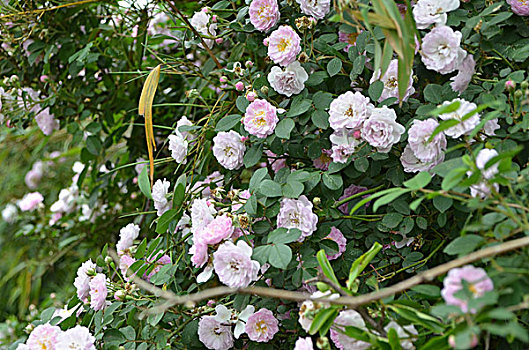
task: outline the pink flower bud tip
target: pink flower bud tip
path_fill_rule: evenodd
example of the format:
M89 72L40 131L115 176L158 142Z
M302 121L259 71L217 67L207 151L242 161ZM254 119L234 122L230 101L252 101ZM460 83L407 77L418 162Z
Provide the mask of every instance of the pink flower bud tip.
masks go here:
M249 68L253 67L253 62L248 60L248 61L245 62L245 66Z
M237 82L235 85L236 90L238 91L242 91L244 89L244 85L243 82Z
M212 18L212 22L217 22L217 15L213 15Z
M222 44L223 42L223 38L218 38L214 40L216 41L215 42L218 44Z
M515 85L516 85L514 81L510 80L509 80L505 82L505 87L507 90L511 90L515 89Z
M255 92L249 92L247 95L247 99L249 102L253 102L256 98L257 97Z
M228 79L227 78L226 76L221 76L219 80L221 83L226 83Z
M45 82L50 79L49 78L47 75L43 75L40 77L40 81L44 83Z
M263 40L263 44L266 46L270 45L269 44L269 40L270 39L266 38Z

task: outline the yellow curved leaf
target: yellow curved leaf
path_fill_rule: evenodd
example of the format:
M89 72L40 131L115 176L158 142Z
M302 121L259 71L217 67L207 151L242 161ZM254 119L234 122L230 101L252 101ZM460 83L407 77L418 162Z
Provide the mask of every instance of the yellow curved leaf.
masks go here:
M154 175L154 168L153 149L156 150L156 147L153 130L152 113L152 109L153 101L159 80L161 65L159 65L151 71L146 80L143 87L139 102L139 115L143 116L145 120L145 129L148 152L150 167L150 182L152 188Z

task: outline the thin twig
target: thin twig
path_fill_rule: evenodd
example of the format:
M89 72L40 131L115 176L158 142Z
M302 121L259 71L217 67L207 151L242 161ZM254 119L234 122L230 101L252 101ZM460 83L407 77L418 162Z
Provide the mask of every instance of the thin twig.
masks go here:
M444 274L454 268L474 262L481 259L505 253L509 251L521 248L529 245L529 236L509 241L498 245L486 248L438 266L394 285L372 293L353 297L351 296L342 296L333 299L317 298L318 301L355 308L382 299L389 297L409 289L414 286L422 283L431 281L436 277ZM216 287L199 292L187 295L179 296L170 291L163 290L135 276L129 276L139 287L151 293L156 296L166 299L163 305L166 307L170 307L174 305L184 305L191 307L200 301L233 294L245 294L271 298L282 299L301 302L309 299L313 299L309 293L291 291L272 288L254 286L243 288ZM120 262L115 251L109 249L109 253L118 264Z

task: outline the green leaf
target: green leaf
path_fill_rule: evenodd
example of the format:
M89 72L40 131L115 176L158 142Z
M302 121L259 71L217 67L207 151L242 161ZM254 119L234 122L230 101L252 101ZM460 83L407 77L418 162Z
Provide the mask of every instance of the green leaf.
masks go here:
M275 135L283 139L288 139L290 138L290 134L295 125L294 121L290 118L285 118L278 123L275 130Z
M326 172L322 175L323 182L325 186L331 190L337 190L341 188L343 184L343 182L342 178L340 174L330 174Z
M335 57L328 62L327 67L327 71L330 77L332 77L339 73L342 68L342 60L336 57Z
M325 324L332 323L338 314L338 310L334 306L329 308L325 308L319 311L315 316L312 322L308 333L312 335L316 334Z
M292 252L290 247L284 244L272 244L269 253L268 262L273 266L280 269L286 269L292 258Z
M308 99L302 99L301 96L298 98L294 98L291 105L289 110L287 113L287 117L291 118L302 114L309 110L312 106L312 101Z
M441 186L443 190L447 191L453 188L458 185L465 176L468 169L466 168L455 168L448 173L443 180Z
M246 168L249 168L255 165L260 161L263 151L263 145L262 143L258 143L251 146L245 153L243 158L243 162Z
M384 87L384 83L382 81L378 80L369 85L368 92L370 98L374 101L378 101L380 98Z
M437 84L430 84L425 87L425 88L423 92L425 100L432 103L437 104L443 102L442 86L441 86Z
M317 254L317 259L320 266L324 275L332 282L337 286L341 286L337 278L327 257L324 249L321 249Z
M241 120L241 115L236 114L232 114L224 117L217 123L215 130L218 131L227 131L231 129L237 125Z
M376 241L369 250L354 261L350 269L349 276L347 282L347 288L351 290L355 281L357 278L378 253L382 249L382 245Z
M382 220L382 224L389 228L396 228L400 223L403 219L403 215L399 213L387 213Z
M252 259L256 260L257 261L261 264L261 266L268 262L269 257L271 249L271 245L262 245L264 246L259 246L254 249L253 250Z
M373 206L373 211L376 212L380 206L382 206L392 202L396 199L402 195L411 191L410 189L394 188L393 189L391 189L395 191L390 192L376 200Z
M326 112L322 110L316 110L311 114L311 119L315 126L322 129L328 129L330 125L329 122L329 114Z
M100 139L96 136L92 135L86 139L86 147L88 151L92 154L97 156L100 153L102 146Z
M178 183L175 187L173 198L173 205L178 208L179 207L180 207L184 200L185 196L185 188L184 184L180 183Z
M447 105L442 105L427 113L427 115L433 116L437 116L443 114L451 113L456 111L459 109L460 105L460 101L455 101Z
M430 183L432 179L431 175L427 172L426 171L422 171L415 176L411 179L404 182L403 185L408 188L412 190L417 190L421 189L425 187Z
M444 248L443 252L450 255L465 254L469 253L475 250L484 240L484 238L480 236L472 234L469 234L464 236L456 238L455 240L450 243Z
M439 287L434 285L416 285L418 286L411 287L411 290L429 297L436 298L441 296Z
M278 197L282 196L282 189L281 185L273 181L273 180L266 179L261 182L261 183L259 187L259 190L261 194L267 197Z
M402 350L402 346L401 348L399 337L395 328L390 328L388 332L387 333L389 343L391 347L391 350Z
M138 178L138 183L140 190L147 198L152 199L151 188L148 172L148 168L146 165L142 170Z
M246 110L249 104L249 102L246 97L242 96L238 96L236 100L236 105L240 112L245 113Z
M369 166L369 162L367 158L362 157L360 158L359 158L354 161L354 165L355 169L362 173L366 172Z
M253 174L250 180L249 187L250 191L252 191L258 188L263 180L267 177L269 180L268 170L265 166L264 168L257 169Z
M328 76L326 72L324 71L317 71L312 74L310 74L308 79L305 83L305 85L309 87L312 86L316 86L321 84Z
M446 212L452 205L454 201L450 198L441 196L436 196L438 197L434 197L433 201L434 207L440 211L442 213Z
M297 241L300 236L302 232L298 229L289 229L280 227L274 230L269 233L267 239L267 243L280 244L286 244L291 243Z
M165 233L168 229L170 224L177 216L179 212L179 211L175 209L172 209L167 211L158 219L156 229L156 233L160 234Z
M304 189L304 187L302 183L297 181L287 181L287 182L283 187L283 196L289 198L297 198L303 193Z

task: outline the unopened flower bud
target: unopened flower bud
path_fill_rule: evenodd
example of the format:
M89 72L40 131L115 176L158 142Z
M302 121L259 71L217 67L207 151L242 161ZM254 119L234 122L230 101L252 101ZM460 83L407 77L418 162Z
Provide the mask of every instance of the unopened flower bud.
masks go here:
M263 44L264 46L268 46L269 44L269 38L266 38L263 40Z
M86 275L89 276L95 276L96 274L96 273L95 269L89 269L86 271Z
M266 86L262 86L260 90L263 94L267 95L269 91L269 88Z
M221 76L219 80L221 83L226 83L228 80L229 79L225 76Z
M200 95L199 94L197 89L193 89L186 91L185 94L187 98L196 98Z
M252 61L249 60L245 62L245 66L248 68L254 67L252 66L254 65Z
M313 199L313 203L315 206L319 206L321 203L321 199L318 197L314 197Z
M205 13L209 13L210 11L211 10L207 7L205 7L200 10Z
M329 350L331 349L329 341L330 340L326 337L321 337L317 339L316 344L319 349L325 350Z
M515 82L511 80L508 80L505 82L505 86L506 90L510 91L515 89L516 85L516 83Z
M121 301L125 299L126 293L124 290L119 290L115 292L114 297L116 300Z
M215 42L218 44L222 44L224 40L222 39L224 38L218 38L214 40L216 41Z
M209 307L213 307L216 303L216 301L214 300L208 300L207 305Z
M40 81L44 83L45 82L50 79L49 78L47 75L43 75L41 76L40 77Z
M307 54L304 52L303 52L298 56L298 60L300 63L304 63L308 62L309 58Z
M112 257L108 256L105 257L105 262L106 264L110 264L112 261L113 263L113 261Z
M529 87L529 83L526 81L524 81L521 83L521 87L524 91L525 90Z
M244 83L239 81L239 83L238 81L235 85L236 90L239 91L245 90L244 89Z
M213 23L214 21L214 23L217 22L217 15L213 15L211 19Z
M246 97L249 102L253 102L256 99L257 95L254 91L250 91L246 96Z
M520 90L516 90L514 94L515 98L519 98L518 99L522 97L523 95L522 91Z

